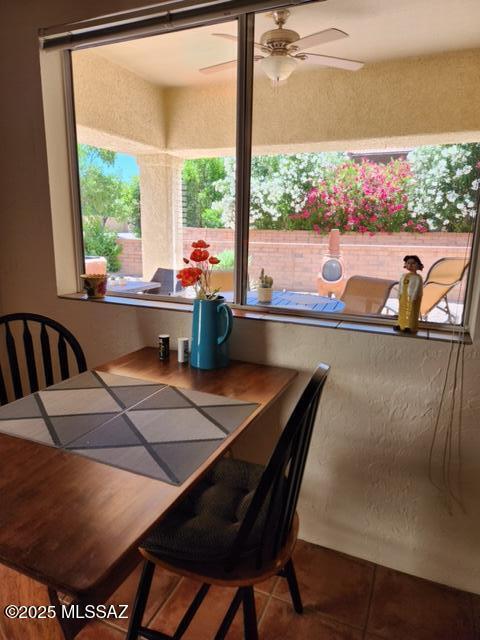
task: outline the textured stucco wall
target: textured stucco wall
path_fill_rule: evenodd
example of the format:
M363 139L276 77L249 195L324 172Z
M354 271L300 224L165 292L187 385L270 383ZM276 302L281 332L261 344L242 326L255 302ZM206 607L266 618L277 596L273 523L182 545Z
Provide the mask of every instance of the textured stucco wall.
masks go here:
M94 52L82 51L72 53L72 62L75 98L75 108L80 141L98 146L131 153L154 153L165 148L165 122L163 90L105 59Z
M253 140L257 153L274 149L278 145L296 150L335 149L355 148L364 140L369 140L369 146L381 148L391 145L402 145L402 139L407 138L409 146L438 140L437 133L443 132L443 142L453 141L472 140L472 133L480 131L480 114L476 107L480 100L480 49L368 65L357 74L325 69L292 74L286 84L274 91L268 79L258 76L255 83L254 98ZM231 114L235 109L235 84L219 84L199 91L192 88L169 89L165 95L168 118L167 144L170 149L191 150L193 140L197 149L220 149L231 146Z
M232 338L232 355L239 358L293 367L303 374L276 412L250 430L243 449L259 451L269 440L277 418L283 421L314 364L321 359L333 365L314 434L300 501L301 534L306 539L434 580L480 593L480 468L477 457L480 448L478 379L480 372L480 342L466 348L463 444L463 490L466 513L455 510L452 516L427 478L428 452L449 344L258 321L238 320ZM190 314L58 299L56 295L51 219L36 32L39 26L68 22L134 6L134 0L98 0L94 6L71 1L4 2L4 18L9 25L0 42L1 86L6 89L0 102L1 121L10 123L2 134L0 178L0 266L3 312L27 310L49 314L70 327L82 343L90 366L146 344L152 344L158 332L169 332L173 339L190 331ZM452 130L465 108L465 127L471 127L471 108L461 104L452 106Z
M286 84L274 91L268 79L258 75L255 82L253 136L256 153L280 147L291 150L338 149L354 148L367 139L370 146L385 147L404 144L412 145L438 141L438 133L442 133L442 142L472 141L478 138L480 115L476 106L480 101L480 49L368 65L357 73L323 69L293 74ZM182 155L231 154L235 143L235 82L219 83L206 87L168 88L161 89L90 51L80 51L73 55L77 117L82 138L90 131L108 146L108 135L115 135L124 140L152 146ZM148 148L139 147L137 153L152 153Z

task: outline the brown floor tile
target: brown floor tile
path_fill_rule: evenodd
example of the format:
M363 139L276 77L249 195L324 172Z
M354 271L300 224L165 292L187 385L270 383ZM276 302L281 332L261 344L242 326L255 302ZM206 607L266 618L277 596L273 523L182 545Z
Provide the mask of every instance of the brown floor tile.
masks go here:
M147 606L144 617L144 623L147 624L151 620L153 616L163 604L181 578L158 567L155 570ZM136 568L124 582L110 598L107 603L115 605L124 604L129 604L128 615L130 616L141 573L143 563L140 563ZM128 626L129 620L121 619L112 619L110 623L125 630Z
M280 578L277 576L273 576L265 581L255 585L255 590L267 594L271 594L275 587L277 582Z
M480 596L475 594L471 594L471 598L473 610L474 621L474 625L476 633L476 637L480 639Z
M298 615L288 603L273 598L268 604L265 614L261 622L259 635L262 640L362 640L363 636L362 632L320 614L311 607L307 607L302 615Z
M93 622L85 627L76 638L76 640L125 640L125 633L117 629L112 628L104 623L98 622Z
M294 551L293 558L303 604L327 615L357 628L363 629L366 623L371 586L374 568L372 564L299 540ZM282 599L290 601L290 597L287 582L283 577L278 581L273 594Z
M377 568L367 631L389 640L474 640L474 634L470 595L450 588L382 567Z
M234 595L234 590L220 587L212 586L200 608L197 612L182 640L210 640L214 637ZM162 609L155 617L149 626L153 629L159 630L168 634L173 634L180 620L190 604L199 588L200 584L191 580L183 579L180 585ZM243 615L240 608L226 637L230 640L243 640ZM255 598L257 614L257 618L260 619L268 599L265 595L255 592Z

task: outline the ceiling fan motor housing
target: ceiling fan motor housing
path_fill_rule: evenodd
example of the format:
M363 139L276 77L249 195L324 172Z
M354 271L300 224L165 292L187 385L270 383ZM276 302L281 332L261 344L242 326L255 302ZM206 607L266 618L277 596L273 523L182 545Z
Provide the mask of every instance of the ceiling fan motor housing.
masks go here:
M299 39L299 34L293 30L278 28L266 32L261 36L260 43L272 51L280 50L284 51L289 45Z

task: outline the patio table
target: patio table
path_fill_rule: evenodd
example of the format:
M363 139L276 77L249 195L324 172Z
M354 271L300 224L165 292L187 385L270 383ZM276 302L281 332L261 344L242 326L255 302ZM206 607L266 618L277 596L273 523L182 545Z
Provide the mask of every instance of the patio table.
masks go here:
M175 358L159 362L156 348L145 348L0 408L0 495L0 586L2 612L6 605L56 606L57 618L13 619L0 615L0 637L28 640L58 640L74 638L89 619L62 619L58 592L70 595L77 604L97 604L105 601L122 583L140 560L137 547L142 538L218 459L256 418L277 400L298 373L294 370L234 361L227 368L216 371L202 371L177 363Z
M272 303L258 303L257 295L256 291L249 291L247 294L247 303L250 305L259 305L278 306L290 308L302 309L328 313L338 313L343 311L345 304L340 300L335 299L310 293L305 293L290 291L280 291L274 290L272 293Z
M131 280L127 280L122 284L116 284L110 281L107 284L107 292L124 293L137 293L146 292L151 289L157 289L161 287L161 283L148 281L150 282Z

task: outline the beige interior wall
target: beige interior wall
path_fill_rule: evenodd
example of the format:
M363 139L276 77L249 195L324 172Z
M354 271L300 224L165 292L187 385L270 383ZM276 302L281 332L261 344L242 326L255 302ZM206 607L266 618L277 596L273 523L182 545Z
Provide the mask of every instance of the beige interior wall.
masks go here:
M411 573L480 593L480 466L477 461L480 447L478 381L480 373L480 341L466 348L466 380L463 416L462 485L465 513L457 509L450 513L441 497L428 481L428 454L443 377L450 346L444 343L261 321L237 320L232 337L233 357L296 368L302 375L270 419L252 427L243 449L259 451L276 427L276 419L284 420L309 372L320 359L333 365L314 434L300 501L301 535L308 540ZM97 0L95 8L70 0L20 3L10 0L4 8L5 21L10 25L0 40L1 82L4 91L0 105L1 123L8 123L2 134L0 178L0 287L3 312L28 310L49 315L68 325L82 343L90 366L147 344L154 344L158 332L169 332L173 339L190 331L190 314L61 299L57 298L38 50L35 36L39 26L67 22L136 5L134 0ZM450 119L443 116L446 133L459 126L465 111L465 130L472 128L472 110L461 101L451 105ZM438 123L436 112L444 108L438 99L431 107L431 118ZM470 77L459 95L472 90ZM407 124L410 104L403 102Z

